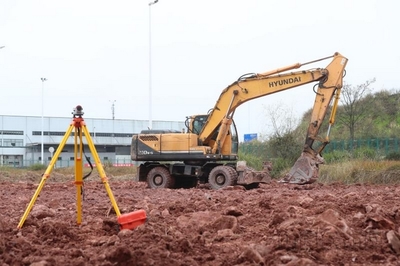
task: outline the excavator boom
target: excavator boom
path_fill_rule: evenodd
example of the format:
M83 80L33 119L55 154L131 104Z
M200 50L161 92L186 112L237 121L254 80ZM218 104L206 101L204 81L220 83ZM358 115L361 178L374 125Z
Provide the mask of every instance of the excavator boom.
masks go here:
M315 91L316 95L310 123L307 132L303 153L290 172L282 181L301 184L312 182L318 178L318 165L324 162L320 154L324 146L329 143L328 135L323 141L325 144L316 152L312 146L318 135L321 124L332 101L333 97L336 97L333 108L332 116L329 124L333 124L335 114L340 92L342 85L344 72L348 59L336 52L333 56L327 57L301 64L299 63L271 71L260 74L252 74L248 76L240 78L225 89L221 94L210 114L202 130L199 135L199 139L203 145L212 146L212 153L216 153L222 150L232 122L234 112L238 106L250 100L318 81L318 90ZM289 72L288 71L299 68L305 65L328 59L332 58L331 63L325 68L319 68L308 70ZM211 138L216 135L215 139Z
M319 165L324 163L321 153L325 147L329 142L329 137L330 129L334 122L340 94L343 84L343 78L346 64L348 60L344 57L337 53L336 53L333 61L326 68L329 74L327 75L326 79L319 83L311 116L311 120L308 128L303 152L289 172L281 181L287 183L302 184L313 183L319 178ZM325 138L318 137L319 130L326 115L326 113L333 98L335 98L332 107L331 116L329 120L329 126L327 134ZM316 151L313 146L315 140L319 140L322 144Z

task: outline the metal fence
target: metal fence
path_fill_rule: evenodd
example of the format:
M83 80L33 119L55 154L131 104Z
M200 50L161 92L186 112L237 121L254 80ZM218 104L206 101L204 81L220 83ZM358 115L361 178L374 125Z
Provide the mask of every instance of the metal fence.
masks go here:
M382 155L386 155L390 153L396 153L400 152L399 144L400 140L397 138L371 138L369 139L359 139L351 141L352 140L344 140L332 141L325 147L324 153L328 153L334 151L350 151L358 149L371 149Z

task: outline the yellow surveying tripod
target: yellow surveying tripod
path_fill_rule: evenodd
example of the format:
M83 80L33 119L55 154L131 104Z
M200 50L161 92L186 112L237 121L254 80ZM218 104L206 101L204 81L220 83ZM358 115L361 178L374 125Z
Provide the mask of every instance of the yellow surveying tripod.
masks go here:
M121 215L120 211L118 207L110 187L103 167L83 118L83 108L79 105L73 109L73 119L61 142L42 177L41 181L32 198L17 227L21 229L47 179L49 178L51 173L58 158L73 130L74 130L74 149L75 171L76 198L77 198L76 206L77 210L77 224L80 225L82 220L81 218L82 214L82 197L83 175L83 162L82 158L83 152L83 142L82 144L83 134L86 137L90 150L94 158L96 167L99 175L104 185L118 219L118 223L120 224L120 229L133 229L146 221L146 214L144 210L140 210Z

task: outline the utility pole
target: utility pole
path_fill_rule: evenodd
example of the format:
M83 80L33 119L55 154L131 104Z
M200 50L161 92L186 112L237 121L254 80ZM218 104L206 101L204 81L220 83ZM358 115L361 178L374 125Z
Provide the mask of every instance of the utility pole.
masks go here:
M42 100L41 109L41 164L44 165L44 129L43 131L44 123L44 115L43 111L44 101L43 97L44 93L44 82L48 80L47 79L42 77L41 79L42 83L42 97L41 102Z
M149 6L149 121L148 128L151 129L152 129L152 59L151 54L152 56L151 49L152 51L151 36L151 6L157 3L158 1L159 0L154 0L148 4Z
M112 113L112 118L114 121L115 117L115 104L116 100L113 100L112 103L111 107Z

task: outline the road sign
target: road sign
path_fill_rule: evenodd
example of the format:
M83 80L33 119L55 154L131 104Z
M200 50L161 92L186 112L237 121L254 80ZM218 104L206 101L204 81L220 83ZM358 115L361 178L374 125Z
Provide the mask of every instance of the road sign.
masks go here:
M249 134L244 134L244 142L250 142L254 140L257 140L257 133L251 133Z

